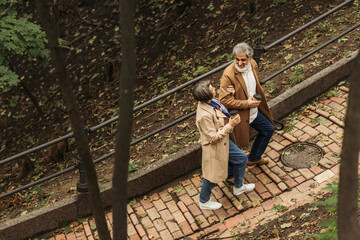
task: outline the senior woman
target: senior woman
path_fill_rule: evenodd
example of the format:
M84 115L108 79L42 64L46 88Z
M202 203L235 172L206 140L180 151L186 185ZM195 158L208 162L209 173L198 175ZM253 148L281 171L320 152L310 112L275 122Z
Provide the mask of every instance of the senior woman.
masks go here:
M240 123L240 116L236 115L233 119L227 110L215 97L215 88L211 85L209 81L201 81L195 87L193 93L194 98L199 101L196 114L196 124L200 133L200 139L199 141L202 146L202 167L203 181L200 193L199 205L200 209L216 210L222 207L221 203L215 202L210 199L211 190L220 182L224 180L228 177L234 177L234 183L233 192L235 196L245 192L253 190L255 186L254 184L243 184L243 180L247 161L247 156L233 141L229 139L229 135L235 126ZM233 167L228 168L229 162ZM227 171L231 169L232 173Z

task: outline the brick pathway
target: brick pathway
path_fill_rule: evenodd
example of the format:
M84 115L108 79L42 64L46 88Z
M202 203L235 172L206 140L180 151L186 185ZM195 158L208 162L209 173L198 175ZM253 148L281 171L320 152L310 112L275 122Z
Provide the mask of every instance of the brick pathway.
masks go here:
M311 103L310 107L292 117L291 130L287 132L279 131L274 134L265 155L269 162L266 166L255 167L248 167L245 176L246 182L256 183L255 190L237 197L232 194L232 186L223 183L214 188L212 197L223 204L222 208L216 211L202 210L198 208L199 191L202 183L201 175L195 175L183 181L174 183L172 187L156 192L149 196L145 196L137 202L132 201L127 205L128 217L128 239L195 239L199 236L205 234L212 237L229 237L252 229L261 224L278 217L282 214L271 210L276 203L287 207L291 210L306 203L313 201L313 193L319 193L330 182L338 178L340 155L348 93L348 88L343 86L338 89L328 91L335 95ZM286 146L294 142L306 142L313 142L323 149L325 153L318 165L310 168L295 169L285 166L279 159L281 150ZM53 232L46 234L55 240L86 239L96 239L97 234L93 218L87 218L81 223L73 222L71 227L72 231L65 233ZM112 212L108 212L107 216L108 226L112 228Z

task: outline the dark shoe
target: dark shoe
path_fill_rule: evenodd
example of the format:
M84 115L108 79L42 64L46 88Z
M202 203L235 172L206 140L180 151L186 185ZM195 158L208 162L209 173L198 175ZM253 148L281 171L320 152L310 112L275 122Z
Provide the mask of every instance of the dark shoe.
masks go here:
M248 166L261 165L267 164L269 161L266 159L261 159L257 161L247 161L247 164Z
M232 184L234 184L234 178L229 178L225 180L227 181L225 182Z

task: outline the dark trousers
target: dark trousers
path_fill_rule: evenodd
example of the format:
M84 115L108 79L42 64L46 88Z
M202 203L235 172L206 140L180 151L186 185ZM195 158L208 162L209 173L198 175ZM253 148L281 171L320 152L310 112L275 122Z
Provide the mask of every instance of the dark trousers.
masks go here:
M265 150L275 129L271 122L268 119L268 118L259 111L257 116L250 125L253 128L257 131L258 131L258 134L252 146L252 148L248 158L248 161L257 161L261 159L261 157Z

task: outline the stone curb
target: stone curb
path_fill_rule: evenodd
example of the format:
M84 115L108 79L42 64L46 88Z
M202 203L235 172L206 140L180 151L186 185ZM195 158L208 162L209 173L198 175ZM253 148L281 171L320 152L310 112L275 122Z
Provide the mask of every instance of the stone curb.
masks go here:
M354 59L359 51L360 50L356 50L349 58L344 58L319 72L302 82L293 87L289 90L273 99L269 103L269 107L275 119L281 118L293 111L302 105L308 102L319 95L324 92L337 83L343 80L350 75L350 70Z
M0 240L15 239L22 239L58 227L58 223L62 221L70 221L76 219L77 217L91 214L91 206L88 198L88 194L80 194L66 199L19 217L0 224ZM191 146L156 162L129 175L128 186L128 197L130 198L144 194L185 174L200 167L201 153L201 148L199 144L195 144ZM345 58L330 66L309 78L277 97L269 101L269 107L275 119L279 119L290 113L299 107L327 90L337 83L349 76L351 65L358 51L356 51L349 58ZM111 206L112 197L111 194L111 183L107 183L101 187L101 193L105 207Z

